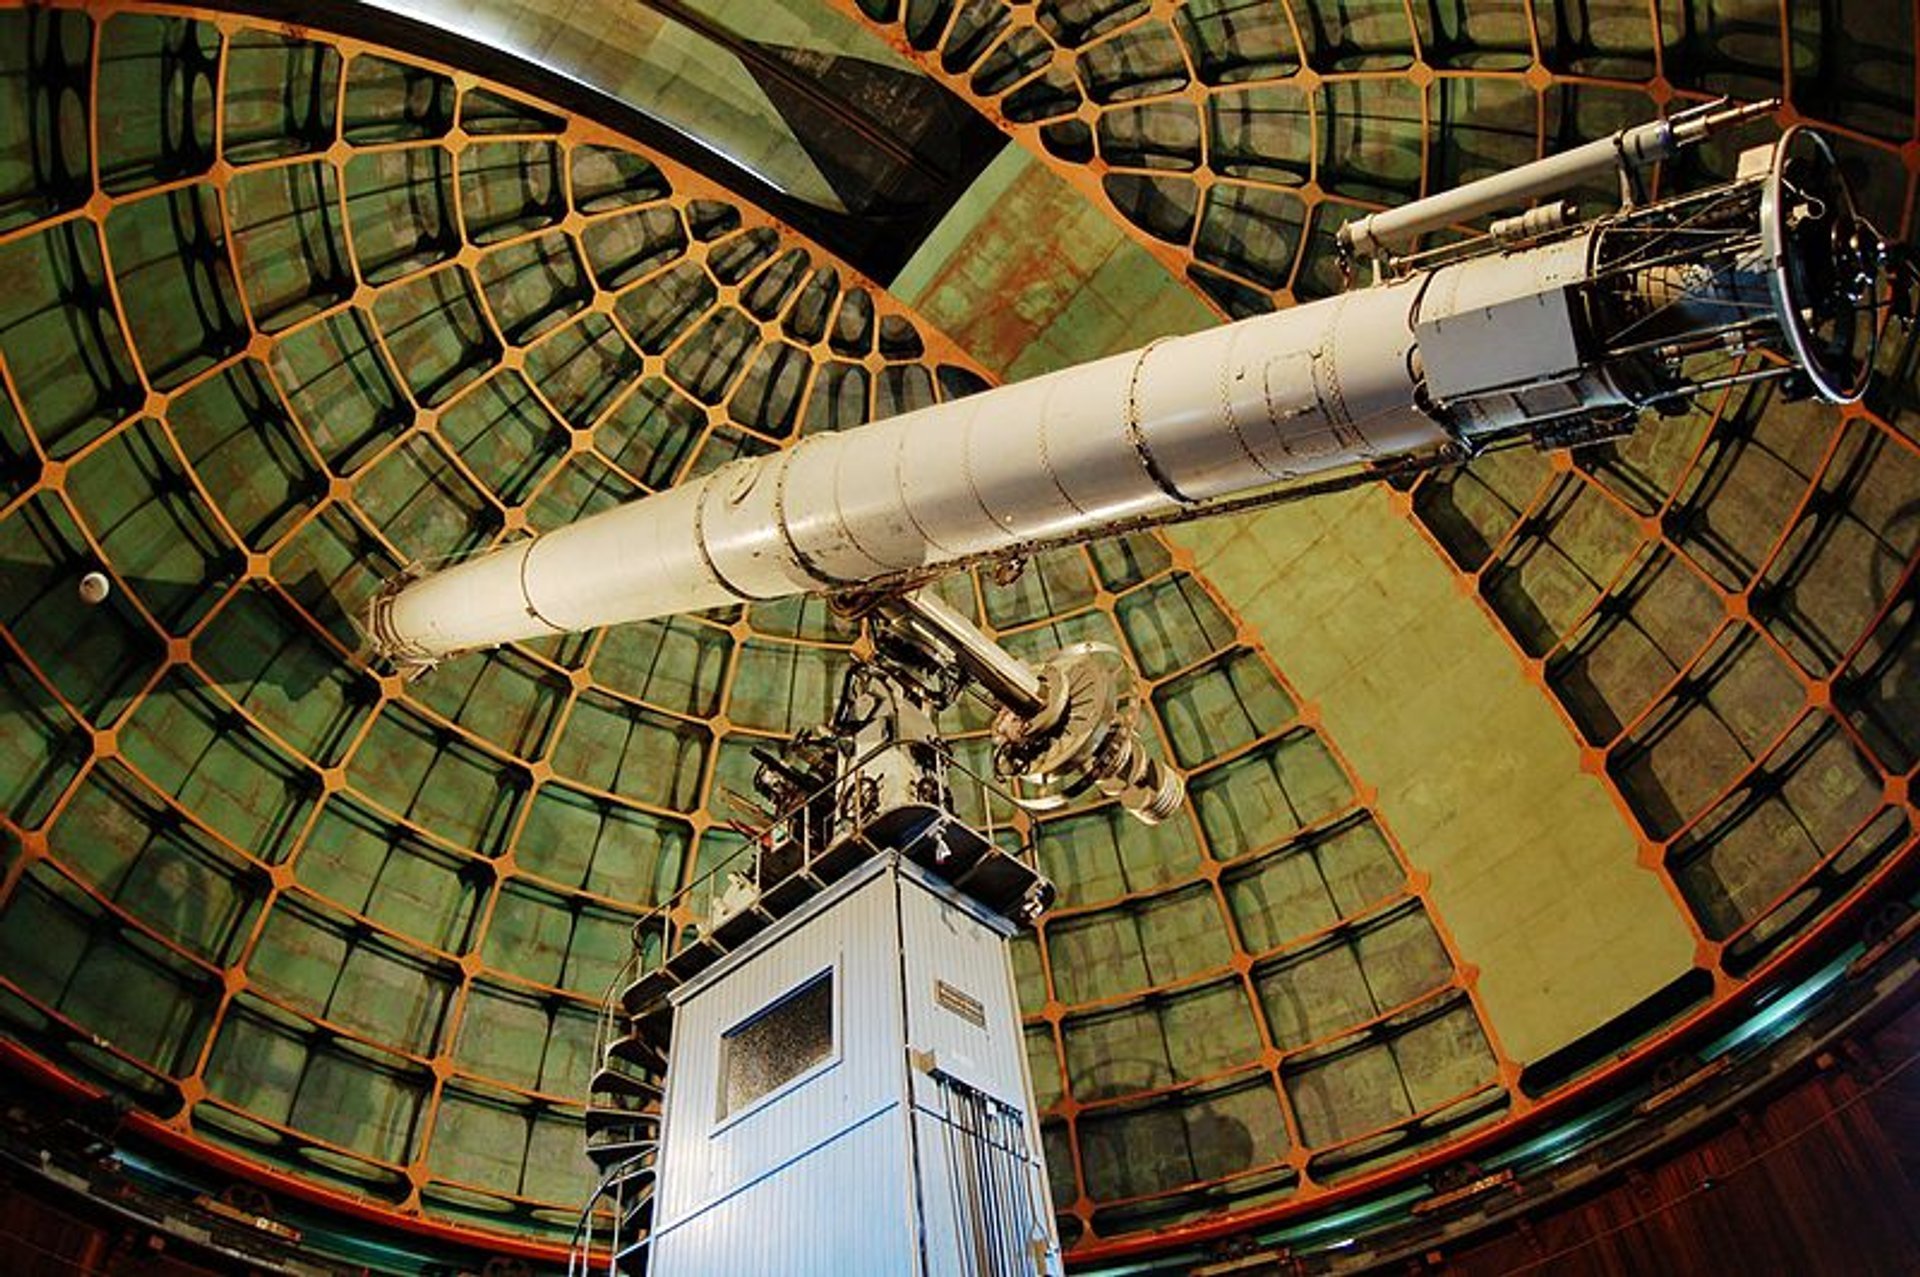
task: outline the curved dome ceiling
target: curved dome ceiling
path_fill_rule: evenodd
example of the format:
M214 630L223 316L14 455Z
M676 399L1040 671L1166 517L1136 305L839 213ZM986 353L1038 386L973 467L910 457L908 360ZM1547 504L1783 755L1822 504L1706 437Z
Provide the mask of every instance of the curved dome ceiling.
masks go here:
M1860 14L1781 17L1774 6L1585 5L1506 10L1238 1L861 4L852 13L1029 145L997 159L886 293L722 189L602 126L420 55L251 19L137 5L0 11L0 723L0 944L8 1035L67 1073L126 1094L188 1139L429 1217L562 1237L590 1184L579 1113L600 1000L639 913L734 852L753 746L824 718L857 638L813 601L675 619L465 657L411 686L365 667L350 616L381 576L565 521L728 460L1207 320L1181 280L1229 315L1337 290L1330 233L1350 210L1413 197L1713 93L1792 92L1787 114L1833 125L1883 228L1904 231L1915 155L1912 35L1860 45ZM1736 390L1574 459L1508 452L1415 485L1043 556L1011 583L960 577L947 592L1019 652L1092 638L1121 649L1147 682L1157 747L1189 775L1191 813L1150 831L1097 804L1022 824L1063 898L1017 962L1062 1231L1084 1258L1226 1210L1305 1207L1551 1103L1576 1103L1583 1074L1743 993L1913 856L1920 713L1920 461L1909 350L1889 346L1875 400L1842 413ZM99 566L115 589L90 609L75 585ZM1720 146L1682 184L1731 168ZM950 725L982 750L977 716Z

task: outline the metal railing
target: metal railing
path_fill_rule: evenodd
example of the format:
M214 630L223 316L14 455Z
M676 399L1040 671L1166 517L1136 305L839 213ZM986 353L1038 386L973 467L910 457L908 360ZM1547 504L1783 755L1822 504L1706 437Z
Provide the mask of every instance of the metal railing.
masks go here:
M981 775L958 758L946 742L894 740L870 749L842 774L810 791L759 829L742 830L745 844L651 909L634 923L632 952L609 983L598 1009L593 1054L596 1068L610 1066L612 1047L632 1029L623 997L626 988L675 954L676 917L683 940L692 928L707 928L728 917L757 900L762 890L795 874L811 873L821 854L861 837L884 812L856 800L870 767L890 750L933 749L944 763L945 784L937 804L948 818L933 820L899 849L908 851L957 822L975 829L993 846L1038 873L1032 842L1009 819L1023 804L1005 785ZM588 1277L598 1269L593 1252L600 1238L596 1212L604 1203L611 1206L611 1220L604 1241L607 1275L617 1277L624 1265L645 1249L649 1236L624 1237L635 1208L653 1189L658 1143L649 1140L643 1150L605 1170L580 1212L570 1246L568 1277ZM784 847L783 870L776 880L762 882L765 853ZM636 1123L647 1116L635 1110Z
M629 1229L629 1216L654 1192L658 1146L651 1141L643 1151L607 1169L580 1210L570 1241L566 1277L588 1277L597 1270L594 1252L598 1234L595 1211L604 1200L612 1207L604 1247L607 1277L619 1277L625 1264L639 1257L651 1240L651 1229L632 1237L623 1236Z
M610 1049L616 1039L622 1010L620 993L640 975L641 953L636 946L611 980L603 995L597 1014L592 1058L596 1070L607 1064Z
M677 953L676 938L683 942L692 928L710 928L757 902L764 890L793 875L810 872L824 852L864 835L882 811L866 809L856 795L872 764L893 750L934 749L945 762L946 782L940 805L952 820L934 822L910 841L915 846L955 822L975 829L1002 852L1038 873L1031 839L1016 829L1009 817L1025 804L999 781L981 775L959 759L944 740L888 741L862 754L850 768L791 804L762 828L743 830L745 844L641 916L633 926L633 955L619 973L602 1006L610 1030L620 1011L619 991ZM777 877L763 881L764 854L780 847L789 852ZM1013 835L1011 847L1003 838Z

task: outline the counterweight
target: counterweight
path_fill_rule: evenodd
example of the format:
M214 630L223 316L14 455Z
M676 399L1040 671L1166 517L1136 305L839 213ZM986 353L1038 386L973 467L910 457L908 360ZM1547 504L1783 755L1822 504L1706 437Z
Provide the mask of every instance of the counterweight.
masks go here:
M380 655L417 668L464 649L796 593L860 593L907 588L957 566L1285 494L1315 477L1436 463L1516 440L1551 445L1622 433L1645 407L1671 408L1699 389L1743 379L1783 376L1794 389L1844 401L1864 386L1887 247L1855 213L1826 142L1794 129L1776 144L1749 151L1734 182L1564 228L1552 216L1525 219L1521 237L1487 238L1392 265L1376 284L837 433L809 437L783 452L733 462L700 479L443 570L390 582L369 605L368 628ZM1752 113L1725 107L1683 117L1682 143ZM1545 193L1520 170L1512 176L1531 194Z

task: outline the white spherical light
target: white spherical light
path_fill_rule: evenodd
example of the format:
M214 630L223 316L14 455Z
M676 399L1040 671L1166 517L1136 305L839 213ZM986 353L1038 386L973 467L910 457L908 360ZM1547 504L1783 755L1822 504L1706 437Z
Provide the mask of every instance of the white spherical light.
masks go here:
M111 590L111 582L104 572L92 571L85 574L80 580L78 587L78 593L81 600L88 605L97 605L107 598Z

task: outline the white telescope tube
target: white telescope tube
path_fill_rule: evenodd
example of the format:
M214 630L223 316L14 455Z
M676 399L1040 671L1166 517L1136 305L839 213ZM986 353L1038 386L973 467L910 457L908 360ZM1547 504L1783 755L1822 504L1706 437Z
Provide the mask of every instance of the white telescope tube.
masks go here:
M1736 106L1717 100L1673 117L1619 130L1614 134L1460 186L1401 207L1367 215L1342 225L1337 236L1343 250L1363 258L1402 248L1415 237L1493 211L1515 207L1534 197L1558 193L1612 172L1642 167L1665 159L1714 132L1765 116L1780 105L1777 99Z
M369 604L368 627L379 655L414 668L465 649L744 602L916 584L948 567L1210 511L1317 475L1524 437L1559 446L1700 389L1792 372L1832 402L1857 398L1870 369L1885 246L1855 213L1830 147L1816 135L1793 129L1727 185L1625 211L1519 251L1490 251L1375 286L1249 319L842 432L808 437L784 452L733 462L700 479L421 578L391 581ZM1687 371L1695 354L1773 348L1784 360L1716 382ZM1681 135L1742 112L1731 110L1677 122Z
M803 592L842 590L1070 535L1094 535L1119 520L1172 514L1204 501L1363 462L1434 449L1450 439L1440 423L1414 405L1412 309L1419 291L1411 281L1353 293L1232 324L834 434L811 436L787 451L730 463L696 482L648 497L382 592L370 610L369 628L381 653L404 662L429 662L457 650Z

